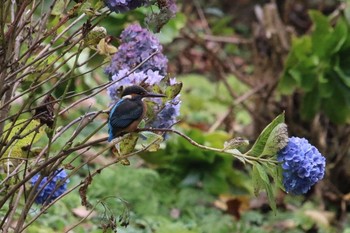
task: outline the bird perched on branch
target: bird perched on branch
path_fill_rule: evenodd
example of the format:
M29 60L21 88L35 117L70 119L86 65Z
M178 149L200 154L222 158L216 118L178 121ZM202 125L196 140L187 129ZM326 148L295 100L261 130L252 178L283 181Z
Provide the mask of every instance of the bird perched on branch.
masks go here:
M146 112L146 104L142 100L143 98L148 97L166 97L165 95L148 92L143 88L139 86L135 85L133 86L126 87L122 93L121 98L112 108L110 112L108 122L109 132L109 136L108 141L110 142L115 138L123 135L127 133L135 131L138 125L143 118Z

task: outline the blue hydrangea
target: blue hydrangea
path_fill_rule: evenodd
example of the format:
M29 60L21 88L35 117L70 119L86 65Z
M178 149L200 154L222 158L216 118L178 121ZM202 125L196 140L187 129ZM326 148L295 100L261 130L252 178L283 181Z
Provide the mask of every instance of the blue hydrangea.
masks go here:
M289 140L288 145L278 153L277 160L282 163L283 175L283 184L287 192L298 195L303 194L309 191L311 187L319 181L324 177L325 169L325 157L322 156L316 147L312 146L305 138L291 137Z
M126 69L130 70L148 58L152 54L157 51L159 52L137 69L138 72L142 71L146 72L149 70L158 71L160 75L166 75L167 71L167 58L161 53L163 48L160 44L158 39L151 33L147 29L143 29L140 25L134 24L129 26L122 32L121 37L121 44L118 49L118 51L114 54L110 65L106 67L105 72L110 76L117 74L121 70Z
M60 170L55 171L52 179L52 176L47 177L43 177L40 183L37 187L37 192L41 192L36 196L35 203L40 204L48 204L63 194L67 189L67 184L69 183L69 179L66 179L61 185L61 181L62 181L67 177L67 173L64 169L60 169ZM39 174L35 174L37 175L33 176L30 182L33 187L38 181L41 175ZM60 187L56 187L59 183ZM46 181L50 180L48 183Z
M118 13L126 12L137 8L147 4L149 2L146 0L105 0L105 3L110 10L115 12Z

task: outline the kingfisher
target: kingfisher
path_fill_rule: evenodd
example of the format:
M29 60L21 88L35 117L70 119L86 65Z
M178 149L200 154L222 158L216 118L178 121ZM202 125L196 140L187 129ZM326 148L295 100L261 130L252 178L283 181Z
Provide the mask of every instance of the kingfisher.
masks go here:
M140 86L134 85L125 88L122 93L121 98L112 108L109 114L108 123L109 129L109 133L108 142L112 141L116 137L122 136L127 133L135 131L138 125L144 117L147 110L146 104L142 100L143 98L148 97L166 97L166 95L149 92Z

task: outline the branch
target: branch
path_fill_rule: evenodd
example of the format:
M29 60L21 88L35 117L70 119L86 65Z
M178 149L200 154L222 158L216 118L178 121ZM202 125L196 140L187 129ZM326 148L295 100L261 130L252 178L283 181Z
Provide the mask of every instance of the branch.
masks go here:
M188 141L188 142L197 147L206 150L213 151L221 153L225 153L240 159L249 163L252 164L252 161L263 162L273 163L275 164L279 163L276 160L260 158L261 157L256 157L240 153L236 153L231 150L226 150L225 148L221 149L216 148L203 145L198 143L188 136L174 129L168 128L140 128L142 129L137 129L136 132L146 131L155 132L167 132L174 133L182 137Z

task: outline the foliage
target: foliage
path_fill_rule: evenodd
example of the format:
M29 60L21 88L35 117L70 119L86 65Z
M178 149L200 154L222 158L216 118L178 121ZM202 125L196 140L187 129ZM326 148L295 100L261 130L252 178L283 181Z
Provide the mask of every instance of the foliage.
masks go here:
M303 117L307 119L311 119L320 111L324 112L334 123L343 123L349 121L350 111L350 72L348 67L349 59L348 54L350 50L349 23L342 17L339 18L334 26L329 18L316 11L310 11L310 16L314 24L312 33L298 38L294 38L292 47L286 62L285 69L279 84L282 93L291 95L296 88L300 88L304 92L300 112Z

